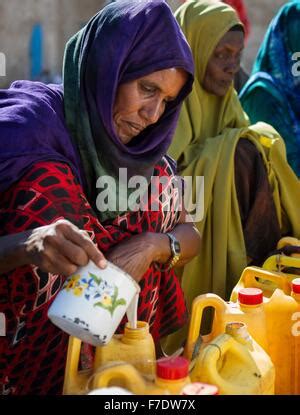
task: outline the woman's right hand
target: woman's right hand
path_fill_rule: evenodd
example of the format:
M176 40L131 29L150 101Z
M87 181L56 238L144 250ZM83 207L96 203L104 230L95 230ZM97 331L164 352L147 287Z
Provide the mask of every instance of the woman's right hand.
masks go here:
M90 259L101 268L106 268L107 262L103 254L92 241L86 231L80 229L67 220L62 219L52 224L40 227L32 230L27 238L24 242L26 264L34 264L44 271L67 276L77 271L78 267L85 266Z

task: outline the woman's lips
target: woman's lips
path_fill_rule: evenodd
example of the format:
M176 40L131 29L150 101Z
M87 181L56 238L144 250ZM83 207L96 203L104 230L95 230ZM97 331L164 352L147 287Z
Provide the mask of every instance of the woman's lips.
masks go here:
M221 85L224 87L229 87L233 81L233 79L229 80L225 80L221 81Z
M132 122L126 121L126 123L129 127L130 130L136 134L138 134L145 128L141 126L141 125L133 123Z

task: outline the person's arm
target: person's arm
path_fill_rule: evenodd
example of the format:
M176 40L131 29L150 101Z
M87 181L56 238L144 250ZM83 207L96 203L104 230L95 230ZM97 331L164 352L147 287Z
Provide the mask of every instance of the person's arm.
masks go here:
M128 240L126 240L117 245L107 252L106 258L131 275L136 281L140 281L143 276L152 263L156 262L164 264L168 262L171 256L170 239L165 233L146 232L133 236ZM179 223L171 232L178 240L181 246L181 252L180 259L175 266L183 266L198 254L201 241L201 237L198 231L195 227L193 223L188 223L186 212L183 210Z
M43 271L67 276L75 272L81 266L86 265L90 259L101 268L106 268L106 261L103 254L91 240L86 232L78 228L70 222L66 220L60 220L50 225L40 227L30 230L15 234L4 236L0 238L0 274L11 271L16 268L21 266L30 264L38 266Z
M200 250L201 238L200 234L195 226L193 222L187 222L188 214L183 210L180 218L179 223L171 232L176 238L180 242L181 251L180 258L176 264L176 267L180 267L183 266L196 256ZM154 258L155 256L155 262L163 263L163 264L168 262L171 255L170 242L169 238L166 234L161 233L157 234L152 234L152 238L154 235L153 245L155 249Z
M18 267L22 266L26 264L28 259L27 258L25 247L25 243L30 235L31 231L25 231L19 233L0 237L0 273L8 272Z

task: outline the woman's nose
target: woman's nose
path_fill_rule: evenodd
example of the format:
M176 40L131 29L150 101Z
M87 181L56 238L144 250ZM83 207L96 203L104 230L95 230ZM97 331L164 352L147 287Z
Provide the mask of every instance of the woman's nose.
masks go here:
M146 123L152 124L156 123L162 114L164 110L164 101L160 100L154 100L146 104L144 104L140 111L140 115L148 122Z
M234 59L230 62L229 62L225 69L225 72L230 73L228 74L234 75L239 71L240 67L240 59Z

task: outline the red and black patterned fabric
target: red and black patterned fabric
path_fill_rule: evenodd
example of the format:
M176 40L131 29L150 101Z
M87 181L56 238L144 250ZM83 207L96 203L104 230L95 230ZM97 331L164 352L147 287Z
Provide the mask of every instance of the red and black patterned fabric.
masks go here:
M32 394L61 394L66 360L68 336L50 322L47 317L48 309L64 281L64 277L43 272L35 266L23 266L0 276L0 312L5 314L6 322L6 337L0 337L0 394L13 394L17 395ZM94 212L85 197L81 188L68 165L56 162L42 162L35 165L24 177L0 197L0 236L15 233L53 223L59 219L64 218L69 220L80 228L85 229L103 252L119 242L141 232L167 232L178 223L180 212L175 210L164 210L164 205L170 202L170 194L167 190L164 194L158 192L159 210L152 212L147 211L131 212L119 217L110 223L100 224ZM151 266L140 282L141 290L138 309L138 319L149 322L152 335L156 340L180 328L187 321L187 313L182 291L173 271L164 271ZM154 175L171 177L173 173L168 161L164 159L155 169ZM170 206L176 206L176 201L172 200Z

